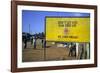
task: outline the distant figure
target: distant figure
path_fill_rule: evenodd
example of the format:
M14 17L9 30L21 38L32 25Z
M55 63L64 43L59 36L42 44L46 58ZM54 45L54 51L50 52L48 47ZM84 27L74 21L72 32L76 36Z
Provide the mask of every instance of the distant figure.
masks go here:
M73 57L74 56L76 56L76 45L74 44L72 48Z
M46 43L45 39L41 39L42 47L42 48L46 48Z
M76 56L76 45L75 44L71 46L70 47L69 56Z
M44 41L42 37L41 41L42 45L42 48L44 48Z
M72 43L70 43L69 48L69 56L73 55L72 54L71 51L72 53L71 47L72 49Z
M31 46L33 43L33 36L31 39Z
M46 48L46 44L45 37L44 33L42 32L41 38L42 37L41 41L42 45L42 48Z
M34 48L34 41L35 43L34 37L35 36L31 37L34 38L30 41L32 41L32 45Z
M34 49L36 49L36 44L37 38L35 33L34 40Z
M24 44L25 44L24 48L28 47L27 46L27 37L25 35Z
M83 59L84 50L83 45L82 45L80 57L80 59Z

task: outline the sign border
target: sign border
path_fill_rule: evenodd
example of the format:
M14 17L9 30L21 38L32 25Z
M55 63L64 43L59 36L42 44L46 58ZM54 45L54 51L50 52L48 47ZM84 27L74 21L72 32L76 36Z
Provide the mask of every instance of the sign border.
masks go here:
M87 16L81 17L80 16L47 16L45 17L45 35L46 35L46 18L91 18ZM53 40L50 40L50 41L49 40L45 40L50 42L64 42L64 41L53 41ZM84 42L78 42L78 43L84 43ZM88 43L87 41L86 43ZM46 38L45 38L46 39ZM65 41L66 42L66 41Z

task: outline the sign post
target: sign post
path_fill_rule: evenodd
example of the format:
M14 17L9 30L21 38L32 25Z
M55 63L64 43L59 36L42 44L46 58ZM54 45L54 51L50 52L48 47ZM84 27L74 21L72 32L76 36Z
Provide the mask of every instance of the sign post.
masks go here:
M76 44L76 57L78 57L79 49L78 45L79 46L78 42L79 43L90 42L90 17L46 17L46 41L50 41L61 42L66 42L64 43L69 42L77 43Z

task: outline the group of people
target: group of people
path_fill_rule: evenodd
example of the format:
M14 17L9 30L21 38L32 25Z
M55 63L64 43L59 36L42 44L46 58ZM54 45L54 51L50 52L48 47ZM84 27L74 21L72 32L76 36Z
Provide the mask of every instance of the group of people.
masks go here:
M37 47L37 42L38 38L34 37L32 37L31 42L31 46L32 44L35 50ZM41 46L42 48L46 48L46 42L44 38L39 38L39 40L40 40L42 45Z
M78 47L77 51L78 50L77 54L78 53L77 57L80 59L89 59L90 57L89 53L90 54L89 52L90 50L89 51L90 45L89 43L81 43L77 45ZM69 56L72 57L76 57L76 44L75 43L71 43L69 46Z
M75 56L76 58L76 44L71 43L69 46L70 50L69 51L69 56Z
M44 34L42 32L41 36L39 33L39 35L35 34L34 36L31 36L30 40L27 40L27 37L24 37L23 41L24 43L24 49L27 48L27 43L28 41L32 43L31 44L35 50L37 47L38 41L36 40L42 41L39 43L43 45L41 45L42 48L46 48L46 40L44 38Z

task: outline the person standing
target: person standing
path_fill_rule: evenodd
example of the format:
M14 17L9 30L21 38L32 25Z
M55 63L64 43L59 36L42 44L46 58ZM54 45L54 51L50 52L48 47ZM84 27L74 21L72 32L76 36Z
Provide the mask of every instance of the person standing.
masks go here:
M37 38L35 33L34 40L34 49L36 49L36 44Z
M70 43L69 46L69 56L72 56L72 43Z
M81 50L80 59L83 59L84 49L84 47L82 43L81 46Z
M27 46L27 37L25 36L24 43L25 43L24 50Z
M33 36L31 39L31 46L33 43Z
M42 37L41 41L42 45L42 48L44 48L44 41Z

